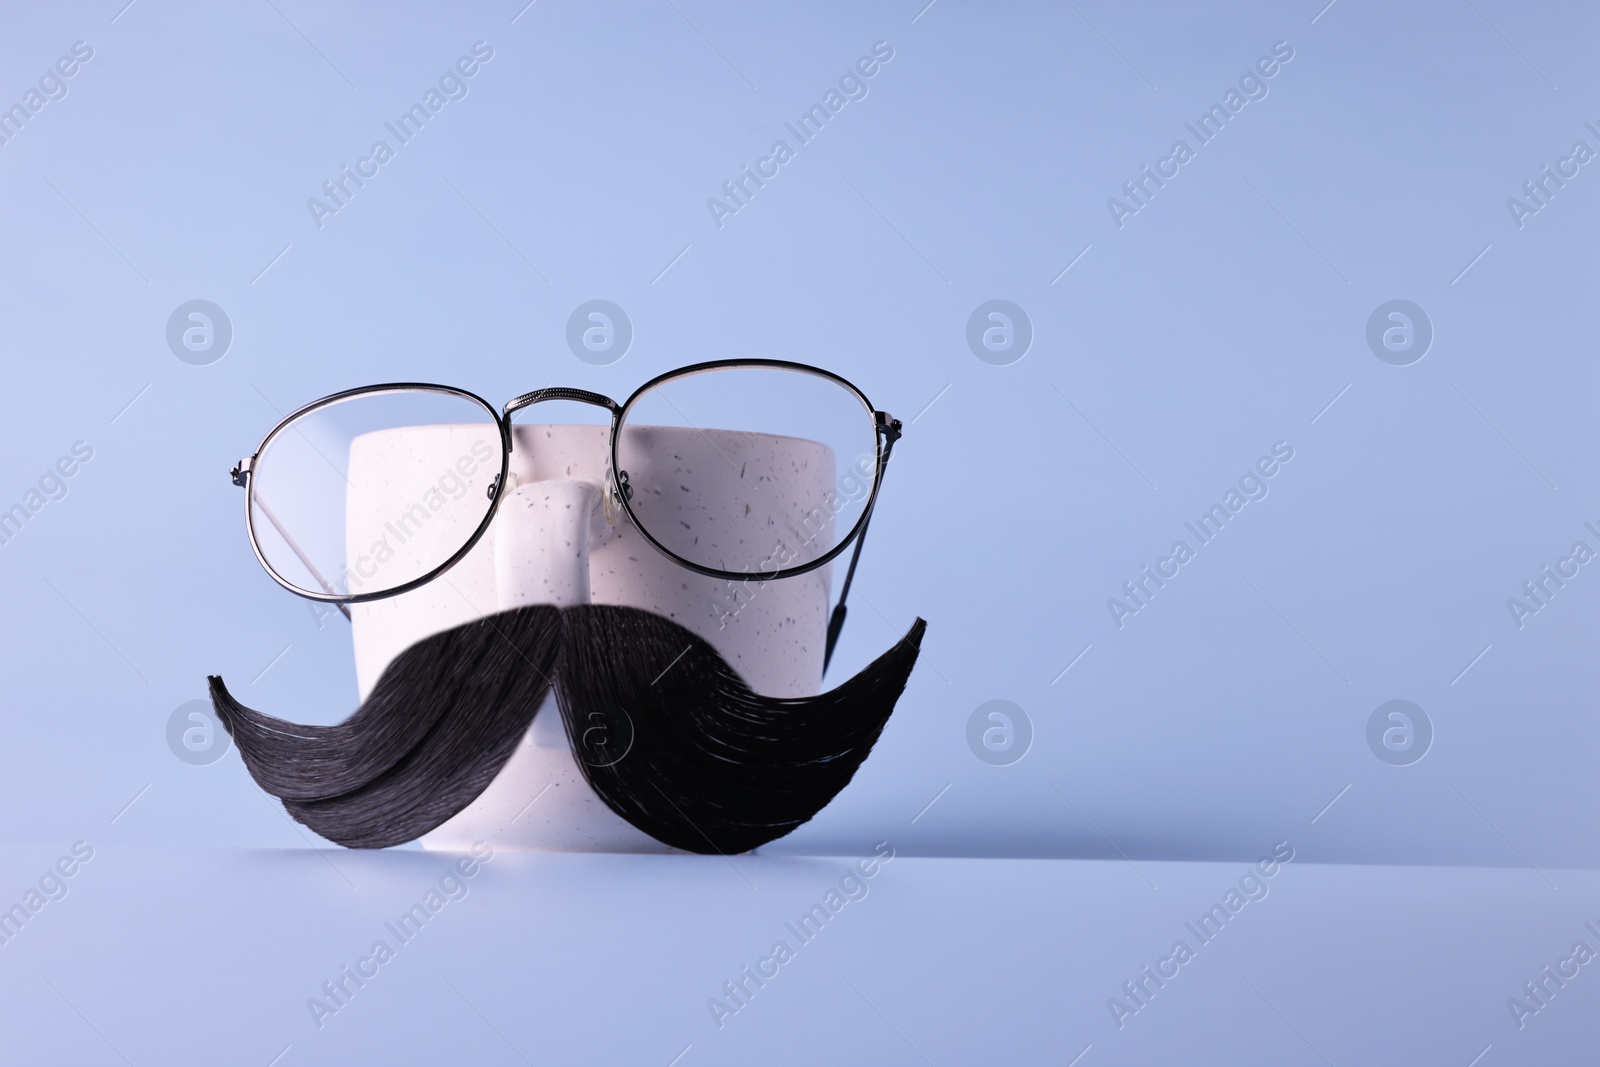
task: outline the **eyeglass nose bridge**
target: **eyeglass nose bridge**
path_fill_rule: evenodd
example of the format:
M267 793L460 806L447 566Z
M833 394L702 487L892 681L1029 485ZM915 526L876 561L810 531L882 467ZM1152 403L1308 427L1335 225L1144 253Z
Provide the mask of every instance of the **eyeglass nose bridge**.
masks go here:
M614 419L620 412L621 408L614 400L602 394L570 387L547 387L523 394L506 403L501 416L506 419L518 411L538 403L554 400L563 400L584 403L604 408L610 412Z
M613 428L622 408L614 400L602 394L570 387L547 387L523 394L506 403L501 417L508 423L511 416L517 412L541 402L559 400L583 403L604 408L612 414ZM603 512L608 525L614 526L624 500L631 499L632 493L627 473L613 471L609 453L606 464L606 484L602 490Z

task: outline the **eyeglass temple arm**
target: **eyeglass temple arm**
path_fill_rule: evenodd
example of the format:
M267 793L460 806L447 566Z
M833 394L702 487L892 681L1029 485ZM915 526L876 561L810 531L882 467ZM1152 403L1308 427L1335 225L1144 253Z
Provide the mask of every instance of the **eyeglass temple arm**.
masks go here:
M879 411L876 415L879 430L885 435L885 444L880 461L873 499L855 542L838 601L830 617L826 637L823 672L824 677L847 615L846 601L866 537L876 499L876 493L881 487L893 446L902 434L902 423Z
M252 497L278 533L309 572L329 595L334 595L335 591L268 507L260 494L256 493ZM238 463L230 472L232 484L245 489L253 473L253 456ZM351 613L343 602L335 602L335 607L347 620L351 620Z

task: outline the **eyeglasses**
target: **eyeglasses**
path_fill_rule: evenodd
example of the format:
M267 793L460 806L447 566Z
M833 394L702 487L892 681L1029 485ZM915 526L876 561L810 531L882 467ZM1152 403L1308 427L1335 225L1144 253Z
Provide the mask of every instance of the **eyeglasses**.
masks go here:
M470 391L435 384L393 383L346 390L307 404L281 420L231 472L233 483L246 489L245 518L252 549L271 578L300 597L344 606L402 594L439 577L462 559L488 531L501 501L515 489L512 415L539 403L561 400L596 406L610 412L608 459L601 496L607 522L624 515L652 547L693 572L730 581L774 580L812 572L855 545L828 629L824 669L843 626L847 596L891 451L903 427L842 376L804 364L775 360L723 360L693 364L649 380L621 404L599 393L564 387L538 389L510 400L499 413ZM518 456L525 469L539 470L543 452L537 435L522 433Z

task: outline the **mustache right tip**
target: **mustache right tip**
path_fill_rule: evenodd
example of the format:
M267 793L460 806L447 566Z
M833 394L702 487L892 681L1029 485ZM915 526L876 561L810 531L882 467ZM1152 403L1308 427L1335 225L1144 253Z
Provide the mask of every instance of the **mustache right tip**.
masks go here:
M235 716L240 706L232 696L220 675L208 675L206 680L211 703L216 716L230 736L234 735Z

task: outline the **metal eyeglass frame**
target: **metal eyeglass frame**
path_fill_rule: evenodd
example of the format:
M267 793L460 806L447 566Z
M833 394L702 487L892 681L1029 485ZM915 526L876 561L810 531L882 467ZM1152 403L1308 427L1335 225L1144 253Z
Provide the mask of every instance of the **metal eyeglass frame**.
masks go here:
M383 599L411 591L447 572L479 542L496 516L509 469L512 447L511 417L519 411L545 401L566 400L602 407L611 413L608 484L601 490L609 519L613 508L619 506L639 533L659 552L690 570L707 576L737 581L770 580L798 576L828 564L854 542L854 548L837 603L829 618L824 658L825 673L846 616L846 601L892 449L902 432L902 422L873 406L861 390L840 375L806 364L773 359L730 359L697 363L658 375L640 386L620 405L603 394L570 387L549 387L528 392L510 400L498 414L482 397L460 388L427 383L391 383L366 386L335 393L297 408L270 429L250 456L240 460L230 473L233 484L247 489L244 502L247 533L257 561L279 585L303 598L334 604L349 618L346 605ZM633 512L627 472L618 463L619 432L630 409L645 394L667 381L725 368L775 368L810 374L836 383L853 395L874 422L876 449L874 480L865 506L852 529L827 552L803 564L755 573L707 567L682 557L657 540ZM276 436L306 414L358 396L417 391L441 393L466 398L481 407L497 425L502 445L501 470L488 487L490 505L477 528L459 550L431 571L393 588L371 593L337 594L308 560L300 559L327 592L318 594L302 589L279 574L259 547L254 524L254 464ZM298 556L300 550L281 528L279 532Z

